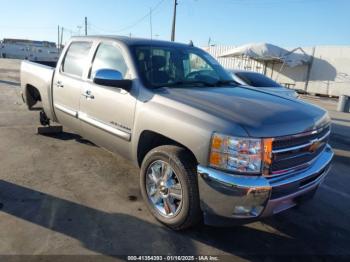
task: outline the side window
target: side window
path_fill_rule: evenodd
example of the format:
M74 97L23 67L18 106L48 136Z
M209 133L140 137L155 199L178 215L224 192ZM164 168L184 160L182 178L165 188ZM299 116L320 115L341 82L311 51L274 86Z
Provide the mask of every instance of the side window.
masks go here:
M145 77L148 84L155 84L168 83L172 79L176 78L176 65L174 62L176 58L169 50L162 48L145 47L145 48L140 47L136 49L136 56L138 61L139 69Z
M213 71L213 68L205 61L200 57L197 55L193 53L190 53L189 58L189 62L190 72L205 70L208 70Z
M198 75L209 76L217 79L221 78L219 76L212 66L206 62L203 58L194 53L189 53L188 60L187 59L183 61L184 71L186 77L192 75L194 74L192 73L198 72Z
M87 64L87 60L89 52L91 48L92 44L91 42L73 42L70 46L66 54L62 67L62 72L63 72L80 77L82 77L83 72L84 68Z
M100 44L95 55L95 56L91 70L90 74L90 78L92 78L98 70L103 69L111 69L115 70L120 71L124 78L127 72L127 66L123 57L120 49L117 47L110 44L106 44L102 43L103 44Z

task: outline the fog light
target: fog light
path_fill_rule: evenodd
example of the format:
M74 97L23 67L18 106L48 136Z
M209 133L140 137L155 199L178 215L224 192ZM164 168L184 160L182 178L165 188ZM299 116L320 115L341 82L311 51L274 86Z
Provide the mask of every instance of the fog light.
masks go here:
M233 213L233 216L236 217L243 217L247 218L251 217L255 217L259 216L262 212L264 207L262 206L235 206Z

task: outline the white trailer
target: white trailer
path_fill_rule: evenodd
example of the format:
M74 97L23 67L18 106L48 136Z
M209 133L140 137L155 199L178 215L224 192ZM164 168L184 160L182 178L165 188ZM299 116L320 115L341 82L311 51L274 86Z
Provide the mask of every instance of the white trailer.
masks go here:
M45 63L56 63L59 57L59 51L55 43L46 41L37 41L18 39L4 39L0 45L0 57L5 58L19 59Z

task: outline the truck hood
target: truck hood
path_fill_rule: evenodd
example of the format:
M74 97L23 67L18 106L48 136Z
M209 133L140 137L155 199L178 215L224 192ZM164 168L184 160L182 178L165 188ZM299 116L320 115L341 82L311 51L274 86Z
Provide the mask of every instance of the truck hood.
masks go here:
M265 92L275 94L281 96L285 96L291 98L297 98L298 96L298 95L295 90L289 89L282 87L258 87L246 86L243 88L248 88L256 90L263 92Z
M300 133L315 129L329 123L330 119L326 111L320 108L296 99L291 99L268 93L242 87L202 87L198 88L165 88L157 94L205 112L234 124L240 125L247 132L248 136L255 137L276 137Z

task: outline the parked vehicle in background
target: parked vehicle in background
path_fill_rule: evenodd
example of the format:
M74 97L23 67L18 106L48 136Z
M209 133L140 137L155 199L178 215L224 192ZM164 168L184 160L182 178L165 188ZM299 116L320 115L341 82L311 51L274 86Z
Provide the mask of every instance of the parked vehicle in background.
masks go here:
M42 101L41 124L48 125L51 121L58 122L97 144L130 160L140 168L140 187L146 206L159 221L176 230L195 226L203 217L207 224L216 224L239 219L249 221L274 214L292 207L313 195L329 171L333 153L328 143L330 131L330 119L326 111L301 101L250 88L239 86L217 61L201 49L186 44L126 37L74 37L64 49L58 62L56 69L27 61L22 61L21 72L22 97L31 111L38 101Z
M59 52L57 47L54 42L42 41L38 41L19 39L3 39L0 44L0 57L5 58L19 59L32 61L50 65L55 65L58 60L59 56Z
M260 73L250 71L238 70L232 70L228 69L227 71L230 73L235 81L243 85L247 85L264 91L274 93L276 94L294 98L298 98L298 95L296 91L284 87L270 78Z

